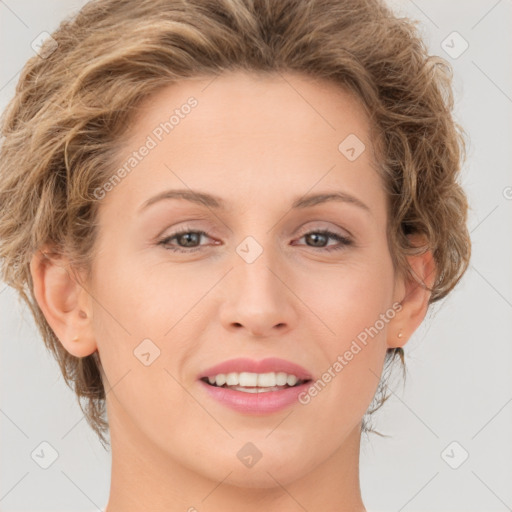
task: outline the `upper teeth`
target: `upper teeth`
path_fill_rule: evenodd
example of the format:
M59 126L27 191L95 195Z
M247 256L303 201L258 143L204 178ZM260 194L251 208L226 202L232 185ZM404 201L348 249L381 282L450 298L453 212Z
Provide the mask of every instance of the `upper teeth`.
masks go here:
M260 374L247 372L234 373L223 374L219 374L215 376L208 377L209 383L219 386L226 384L230 386L261 387L266 387L283 386L285 385L294 386L299 380L295 375L282 372L277 373L273 372Z

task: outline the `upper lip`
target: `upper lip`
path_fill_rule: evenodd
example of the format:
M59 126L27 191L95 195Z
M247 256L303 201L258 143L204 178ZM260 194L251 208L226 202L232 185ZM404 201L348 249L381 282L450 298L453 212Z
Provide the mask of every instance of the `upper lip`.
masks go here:
M259 361L247 358L236 358L221 363L206 369L200 373L199 378L212 377L219 374L237 373L246 372L262 374L263 373L278 372L282 372L295 375L299 380L311 380L312 378L309 372L299 365L283 359L275 358L266 358Z

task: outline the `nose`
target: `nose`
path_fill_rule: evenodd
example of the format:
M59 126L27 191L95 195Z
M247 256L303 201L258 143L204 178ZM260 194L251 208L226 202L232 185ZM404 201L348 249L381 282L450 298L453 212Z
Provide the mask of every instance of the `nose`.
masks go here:
M287 332L295 326L298 316L294 301L293 286L285 269L278 265L276 258L271 258L270 251L263 251L256 261L249 263L242 260L236 262L235 267L230 273L227 284L226 297L221 306L220 316L223 327L230 331L246 330L247 334L258 337L269 337Z

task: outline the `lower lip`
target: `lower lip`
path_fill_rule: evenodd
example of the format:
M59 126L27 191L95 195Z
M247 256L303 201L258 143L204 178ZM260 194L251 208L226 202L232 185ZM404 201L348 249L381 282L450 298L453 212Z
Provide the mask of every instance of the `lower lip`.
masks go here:
M271 391L255 393L248 393L227 388L212 386L203 381L199 381L209 395L222 404L239 412L254 414L263 414L276 412L284 409L295 402L298 402L298 395L310 386L310 382L304 383L298 386L291 387L276 391Z

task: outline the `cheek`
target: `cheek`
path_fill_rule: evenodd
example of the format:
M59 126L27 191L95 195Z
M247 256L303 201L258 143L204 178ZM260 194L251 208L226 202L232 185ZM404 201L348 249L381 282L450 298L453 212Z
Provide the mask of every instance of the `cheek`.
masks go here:
M107 388L114 387L108 399L109 417L114 424L112 429L124 430L132 423L155 439L160 433L161 425L165 425L171 435L178 435L169 431L179 424L176 420L176 410L182 411L192 417L195 404L178 383L182 381L182 376L176 368L176 362L186 361L191 348L185 337L180 336L179 326L172 331L174 326L184 314L184 300L177 287L169 286L157 277L155 272L118 261L111 269L103 269L103 278L95 290L97 299L94 306L94 327L104 373L108 383Z
M302 296L308 296L308 304L312 310L318 313L323 325L328 326L329 330L322 327L323 336L318 338L325 363L325 369L318 387L325 407L330 403L344 403L344 412L352 411L352 418L364 413L376 390L387 347L386 343L387 329L389 323L396 313L392 307L393 285L393 274L391 261L381 257L381 262L360 262L351 264L332 272L328 279L324 276L321 286L317 286L315 293L312 287L304 288Z
M133 259L112 258L115 263L98 271L102 277L95 290L100 303L97 308L99 315L113 332L117 332L122 337L128 336L134 341L139 338L150 338L161 339L167 331L171 328L178 318L184 314L184 308L188 303L186 290L196 288L187 281L182 269L171 272L163 265L146 265Z
M300 295L311 309L316 312L328 330L329 346L339 348L366 329L371 327L392 305L393 287L393 273L390 261L372 262L362 260L352 261L338 267L329 269L321 274L312 275L305 283Z
M123 401L128 408L132 404L137 404L133 412L137 415L137 410L146 406L162 413L160 406L151 402L152 391L156 389L166 390L166 395L173 398L170 402L176 403L183 399L183 392L166 370L182 381L181 366L186 364L191 355L197 348L190 340L195 338L195 327L200 320L196 316L201 309L193 307L218 278L210 272L210 284L200 280L192 271L186 272L181 268L163 264L142 265L135 259L116 257L103 259L97 275L102 277L95 284L93 293L95 298L93 311L94 329L103 368L109 383L113 386L123 378Z

